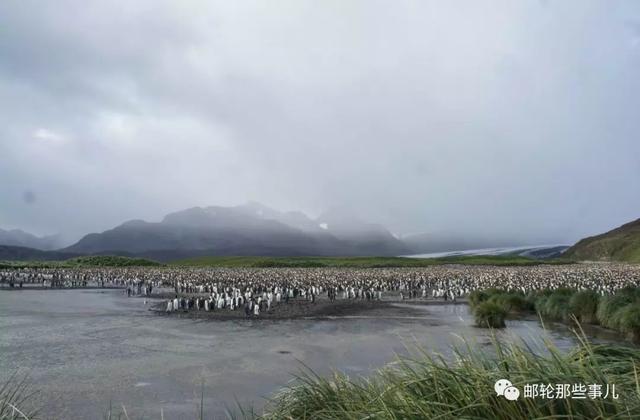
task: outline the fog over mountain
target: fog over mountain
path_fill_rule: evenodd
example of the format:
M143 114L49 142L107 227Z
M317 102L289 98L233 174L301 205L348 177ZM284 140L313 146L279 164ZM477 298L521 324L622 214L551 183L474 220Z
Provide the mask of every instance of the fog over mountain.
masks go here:
M384 252L394 249L392 238L423 234L476 243L476 239L508 245L570 243L640 217L640 196L632 187L640 177L640 77L640 1L605 2L536 0L479 2L467 1L296 1L258 2L141 0L104 2L23 0L0 2L0 228L19 229L40 236L63 233L67 245L91 232L106 233L81 240L88 249L136 243L121 238L149 230L160 245L223 246L192 234L201 219L214 221L216 233L224 230L222 219L238 232L248 227L265 236L274 234L283 247L297 247L303 237L307 246L365 247L377 241ZM263 220L222 210L253 200L275 209L295 209ZM347 209L358 220L335 216L336 209Z
M140 220L129 221L104 232L86 235L79 242L61 251L68 253L87 254L114 253L124 255L137 255L163 260L202 255L399 255L413 251L382 227L361 222L354 217L335 213L328 219L313 220L300 212L280 212L257 203L252 202L245 205L229 207L216 206L192 208L167 215L159 222L148 222Z
M58 235L52 235L43 237L39 237L27 232L18 229L4 230L0 228L0 245L5 245L32 248L42 250L51 250L61 248L65 243L63 239Z
M87 234L74 244L65 248L50 245L54 242L60 244L59 237L41 238L19 231L0 233L0 260L31 259L63 259L75 256L110 254L143 257L164 261L205 255L322 256L389 256L436 253L466 251L473 253L526 253L530 256L544 258L548 255L556 255L567 247L522 248L515 247L505 239L448 234L422 234L399 237L380 225L366 222L346 209L334 208L326 211L314 219L299 211L279 211L253 201L242 205L195 207L168 214L159 221L130 220L105 231Z

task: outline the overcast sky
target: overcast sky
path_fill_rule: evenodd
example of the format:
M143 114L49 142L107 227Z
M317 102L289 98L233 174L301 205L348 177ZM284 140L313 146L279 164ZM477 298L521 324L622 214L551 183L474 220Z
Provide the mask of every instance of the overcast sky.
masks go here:
M300 1L77 1L5 0L0 3L0 228L19 228L39 234L62 232L77 235L109 228L129 219L159 220L166 213L197 205L232 205L254 200L282 210L298 209L315 216L328 207L344 207L399 234L446 231L512 237L523 243L564 243L640 218L640 1Z

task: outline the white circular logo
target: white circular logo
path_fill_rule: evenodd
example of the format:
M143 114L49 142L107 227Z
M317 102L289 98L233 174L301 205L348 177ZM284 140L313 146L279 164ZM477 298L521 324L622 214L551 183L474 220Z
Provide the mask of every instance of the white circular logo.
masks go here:
M503 394L506 399L511 401L515 401L519 398L520 394L520 393L519 389L513 386L509 386L504 390L504 394Z
M497 395L501 396L505 395L504 394L505 389L512 386L512 384L509 380L505 379L501 379L497 381L496 380L494 387L494 389Z

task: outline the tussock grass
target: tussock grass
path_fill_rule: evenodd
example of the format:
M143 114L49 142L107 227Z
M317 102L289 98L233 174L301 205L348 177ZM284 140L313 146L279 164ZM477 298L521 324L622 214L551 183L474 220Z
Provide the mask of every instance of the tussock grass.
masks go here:
M570 418L574 419L617 418L631 419L640 418L640 384L638 380L640 350L610 345L592 345L581 337L580 346L569 352L563 352L549 342L545 342L541 354L522 343L505 345L495 341L492 349L479 351L469 347L455 350L453 359L424 352L418 358L402 358L367 378L353 378L337 373L329 378L323 378L307 370L290 386L279 393L267 407L264 419L272 420L291 419L359 419L493 419ZM522 392L524 384L563 384L567 383L602 384L616 384L620 399L540 399L524 398ZM497 379L508 379L521 390L521 398L515 402L496 395L493 386Z
M469 304L472 308L476 306L482 302L489 300L492 296L503 293L507 293L509 292L493 288L482 290L476 290L471 292L468 297Z
M535 310L543 316L543 317L556 320L566 321L570 318L569 302L574 292L572 289L556 289L551 294L543 296L535 301Z
M482 302L475 307L474 314L475 323L477 326L489 328L505 328L505 319L508 312L505 307L489 300L489 301Z
M496 294L490 297L488 301L496 304L502 307L509 313L521 313L530 311L534 309L534 305L523 293L515 292L506 293Z
M619 319L619 329L629 340L640 341L640 303L636 302L635 303L625 306L617 312Z
M544 290L526 296L522 293L495 289L490 289L472 292L469 297L469 303L476 319L476 325L483 327L491 326L497 329L501 326L500 321L493 323L488 319L492 313L499 313L501 308L507 316L536 311L542 318L566 322L573 318L585 324L598 324L604 327L620 332L629 340L640 342L640 288L628 287L622 289L611 295L602 296L594 291L586 290L581 291L563 288L554 290Z
M600 295L596 292L591 290L584 290L573 294L569 300L569 313L575 316L581 323L594 323L598 321L596 315L600 299Z
M31 420L36 418L38 414L37 410L34 406L34 400L37 392L32 390L29 381L27 377L20 379L15 372L0 385L0 420Z
M505 327L505 319L510 315L515 315L530 312L534 310L534 302L522 292L514 291L508 291L496 289L488 289L483 291L475 291L469 294L469 303L473 312L476 326L482 327L501 328Z

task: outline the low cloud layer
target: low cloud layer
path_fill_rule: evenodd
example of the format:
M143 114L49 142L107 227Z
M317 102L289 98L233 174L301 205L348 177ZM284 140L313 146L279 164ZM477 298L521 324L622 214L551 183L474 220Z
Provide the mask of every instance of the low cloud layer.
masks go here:
M640 4L634 1L606 2L565 1L423 2L341 1L215 2L125 1L91 2L62 0L47 2L25 0L0 2L0 228L20 228L42 234L61 232L73 235L106 229L132 218L156 220L168 212L196 205L230 205L256 200L279 209L300 209L314 216L329 207L348 208L365 219L384 224L396 233L451 232L513 239L514 243L566 243L640 217L640 196L635 185L640 177Z

